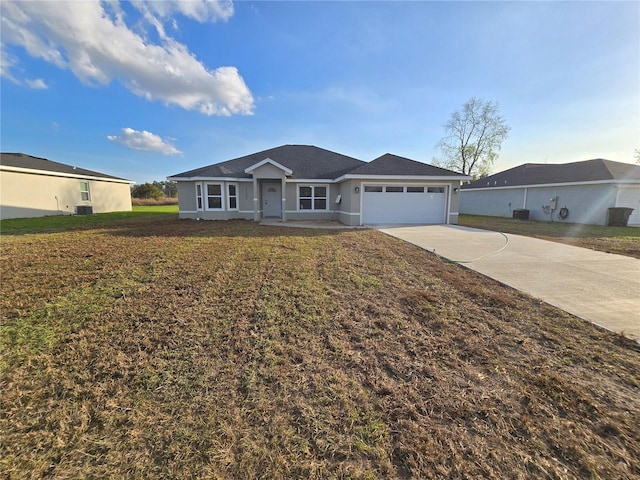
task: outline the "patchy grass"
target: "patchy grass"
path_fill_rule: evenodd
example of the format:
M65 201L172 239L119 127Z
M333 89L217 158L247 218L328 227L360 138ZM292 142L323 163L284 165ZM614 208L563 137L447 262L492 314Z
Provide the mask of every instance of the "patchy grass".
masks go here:
M520 220L503 217L498 217L467 215L459 215L459 225L470 227L534 237L606 252L640 258L640 227L618 227L577 224L561 222L542 222L527 220Z
M10 219L0 220L0 235L10 235L30 233L62 231L81 228L94 228L101 225L107 225L122 221L128 221L152 216L154 221L158 220L157 215L178 215L178 205L151 205L139 206L133 205L132 211L103 213L90 215L63 215L32 218Z
M358 478L631 478L640 476L640 352L638 344L591 325L422 250L372 230L332 231L259 226L252 222L193 222L161 217L152 223L143 218L63 232L2 237L0 424L0 470L5 478Z

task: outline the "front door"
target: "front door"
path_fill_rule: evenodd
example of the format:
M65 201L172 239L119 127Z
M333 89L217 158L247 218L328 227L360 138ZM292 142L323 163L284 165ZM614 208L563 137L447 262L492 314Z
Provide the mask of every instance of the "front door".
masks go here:
M263 183L262 188L263 216L265 218L281 218L282 212L282 206L281 183Z

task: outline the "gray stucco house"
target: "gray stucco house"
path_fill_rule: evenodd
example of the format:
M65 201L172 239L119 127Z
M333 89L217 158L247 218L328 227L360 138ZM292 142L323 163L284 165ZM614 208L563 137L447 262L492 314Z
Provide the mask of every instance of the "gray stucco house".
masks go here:
M640 225L640 166L603 159L595 159L563 164L524 164L502 172L480 179L462 187L460 203L460 213L468 214L511 217L514 209L527 209L531 220L604 225L608 223L609 208L618 207L629 207L634 209L628 220L628 225Z
M267 218L286 220L336 220L347 225L378 224L436 224L457 223L459 190L462 181L471 179L455 172L394 155L387 154L368 162L314 146L302 145L285 145L170 176L168 180L177 181L178 189L180 218L202 219L206 220L245 219L257 221Z
M132 210L130 187L131 181L106 174L21 153L0 153L0 219L48 216L48 215L68 215L80 213L100 213L116 211L128 211Z

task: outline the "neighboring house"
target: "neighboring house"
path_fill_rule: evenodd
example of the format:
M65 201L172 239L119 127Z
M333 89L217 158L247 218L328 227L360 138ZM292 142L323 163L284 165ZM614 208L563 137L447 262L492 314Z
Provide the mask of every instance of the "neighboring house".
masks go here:
M634 209L628 221L628 225L640 225L640 166L603 159L590 160L563 164L526 164L480 179L462 187L460 206L460 212L466 214L511 217L514 209L529 209L529 219L541 221L560 221L574 223L606 225L608 221L608 209L614 207L629 207Z
M432 224L457 223L459 187L468 177L448 170L389 154L385 154L369 163L344 155L313 146L297 145L285 145L179 174L167 178L177 182L180 218L215 220L226 219L247 219L257 221L266 218L275 218L283 220L336 220L348 225L377 224Z
M20 153L0 153L0 219L34 217L53 215L99 213L115 211L131 211L130 181L104 174Z

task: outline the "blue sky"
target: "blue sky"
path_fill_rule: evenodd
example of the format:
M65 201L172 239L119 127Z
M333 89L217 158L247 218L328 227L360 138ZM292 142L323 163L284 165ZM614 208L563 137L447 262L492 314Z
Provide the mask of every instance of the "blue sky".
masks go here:
M560 163L598 158L634 163L633 151L640 146L640 2L210 2L206 1L120 2L17 2L1 1L1 149L6 152L22 152L119 176L141 183L284 144L311 144L368 161L388 152L429 163L438 153L435 146L444 135L443 125L471 96L496 102L512 130L493 169L494 173L525 162Z

